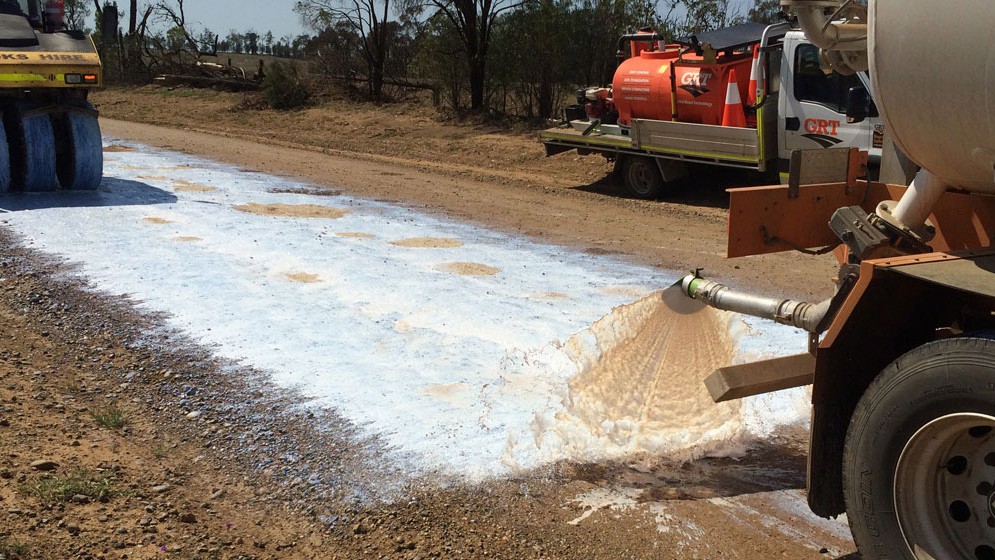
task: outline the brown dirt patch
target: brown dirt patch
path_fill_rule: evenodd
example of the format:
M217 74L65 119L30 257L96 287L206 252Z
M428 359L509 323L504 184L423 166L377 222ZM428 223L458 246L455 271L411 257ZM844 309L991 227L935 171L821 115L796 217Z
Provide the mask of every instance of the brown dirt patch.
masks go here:
M390 244L400 247L415 248L455 248L462 247L463 243L455 239L447 238L423 237L418 237L394 241Z
M175 241L180 242L188 243L193 242L197 242L202 241L202 238L194 236L180 236L174 238Z
M436 269L441 271L466 276L486 276L495 275L501 272L501 269L479 263L465 262L455 262L437 265Z
M260 215L284 217L306 218L339 219L350 213L349 210L325 206L315 205L262 204L256 203L248 203L250 204L238 205L234 207L238 211Z
M217 190L216 187L195 184L184 180L174 180L173 183L175 192L209 192Z
M111 145L103 148L102 152L107 153L134 152L137 152L137 149L132 147L120 145Z
M369 239L377 237L373 234L358 232L340 232L335 235L339 237L349 238L364 239Z
M295 273L289 273L285 275L290 280L294 282L300 283L307 284L317 283L321 281L320 277L317 275L304 272L299 272Z
M173 221L165 218L157 217L147 217L143 218L144 222L152 224L161 225L173 223Z

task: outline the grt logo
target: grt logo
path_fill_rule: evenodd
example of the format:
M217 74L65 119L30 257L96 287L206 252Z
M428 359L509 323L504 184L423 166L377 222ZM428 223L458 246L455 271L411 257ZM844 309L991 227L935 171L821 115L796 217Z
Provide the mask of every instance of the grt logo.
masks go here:
M836 136L841 121L833 121L822 119L806 119L804 122L804 131L810 134L823 134L832 136Z
M681 79L682 86L683 85L702 87L707 87L707 82L712 78L713 74L708 72L702 71L696 72L693 71L684 73Z

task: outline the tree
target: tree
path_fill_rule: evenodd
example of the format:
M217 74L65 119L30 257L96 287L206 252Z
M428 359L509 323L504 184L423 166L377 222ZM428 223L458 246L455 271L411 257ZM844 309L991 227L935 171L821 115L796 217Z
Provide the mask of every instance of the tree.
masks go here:
M161 20L165 21L170 27L167 33L167 40L170 44L170 50L178 50L184 46L190 49L194 55L199 57L200 51L198 43L190 34L186 27L186 22L184 4L184 0L162 0L154 5L154 10ZM178 44L174 44L174 40L179 40Z
M272 54L272 50L274 39L272 31L267 31L267 33L263 36L262 40L263 54Z
M91 9L87 0L66 0L64 4L65 8L65 15L66 25L68 29L79 30L83 30L86 26L85 22L91 13Z
M488 56L494 24L497 18L503 13L522 5L522 0L428 0L429 5L446 17L458 33L462 42L468 66L468 72L471 110L477 111L485 109Z
M780 0L754 0L754 4L750 9L748 15L748 21L752 22L772 24L781 21L782 7L781 9Z
M546 119L552 116L558 107L563 91L569 85L571 71L577 61L568 58L566 50L573 41L570 20L572 15L567 0L529 0L526 4L498 19L495 26L491 50L490 88L495 92L497 86L502 88L502 101L506 104L510 95L519 112L531 119Z
M319 32L339 22L346 22L360 38L360 49L367 66L368 88L370 96L375 101L382 101L386 65L389 55L390 42L389 37L391 28L389 18L391 4L390 0L298 0L295 5L295 11L299 14L306 25Z
M607 85L611 82L618 64L617 51L618 38L622 35L649 26L665 36L674 36L672 14L677 9L673 1L661 2L667 5L669 12L663 19L656 12L657 4L656 0L583 0L582 4L571 11L567 26L571 39L566 44L565 57L573 63L573 81L580 85Z
M234 29L229 31L228 35L226 37L225 42L227 45L226 51L237 54L242 54L244 47L244 37Z
M465 50L459 34L448 18L441 13L436 13L425 22L423 32L418 36L415 52L409 71L421 77L430 79L437 84L434 99L437 106L444 101L457 112L461 111L468 66L465 59Z
M254 55L258 54L259 44L259 34L254 31L250 30L244 34L244 42L246 51L250 54Z

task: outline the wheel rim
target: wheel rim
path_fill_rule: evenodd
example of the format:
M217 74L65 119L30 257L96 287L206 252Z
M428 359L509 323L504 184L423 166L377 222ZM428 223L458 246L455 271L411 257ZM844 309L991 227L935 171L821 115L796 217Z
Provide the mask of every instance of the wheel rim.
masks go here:
M654 170L644 163L640 162L631 164L629 171L629 184L634 191L641 195L646 195L652 192L655 186L655 177L652 175Z
M958 558L982 560L995 560L995 416L971 413L958 413L938 418L923 426L907 443L896 466L894 485L895 512L905 541L913 557L919 560Z

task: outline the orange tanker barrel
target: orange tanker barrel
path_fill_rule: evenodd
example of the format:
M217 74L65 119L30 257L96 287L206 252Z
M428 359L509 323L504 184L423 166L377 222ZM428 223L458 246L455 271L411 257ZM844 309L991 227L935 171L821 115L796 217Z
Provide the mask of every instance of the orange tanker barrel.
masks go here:
M749 54L721 57L715 64L708 64L699 58L687 55L680 57L679 47L668 45L664 51L642 51L638 57L629 58L620 64L613 82L613 102L619 113L619 123L630 127L632 118L660 120L672 120L676 112L678 121L714 125L721 125L725 104L727 79L729 70L736 69L743 75L748 75L751 58ZM745 80L739 85L742 99L747 97L747 84Z

